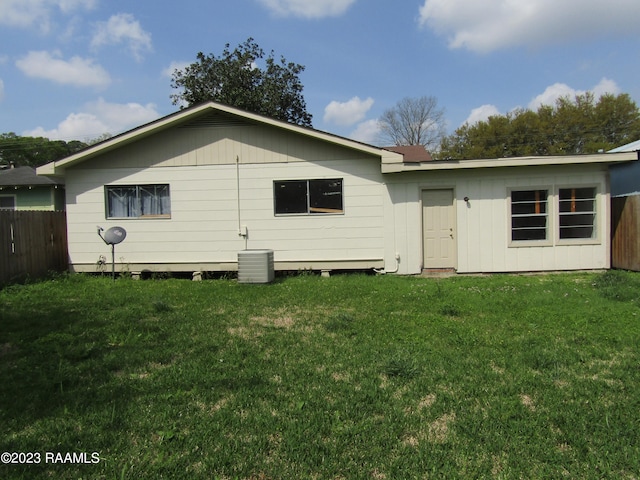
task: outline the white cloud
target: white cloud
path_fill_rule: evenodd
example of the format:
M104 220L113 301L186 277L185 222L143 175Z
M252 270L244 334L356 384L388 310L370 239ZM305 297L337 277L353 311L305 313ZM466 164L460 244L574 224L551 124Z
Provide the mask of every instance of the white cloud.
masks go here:
M78 8L82 8L83 7L87 9L92 9L96 7L98 3L98 0L54 0L50 2L58 6L62 12L68 14L76 12Z
M328 123L332 123L343 126L347 126L355 124L364 118L375 101L370 97L365 100L361 100L358 96L352 98L348 101L343 103L335 101L330 102L325 108L324 121Z
M349 136L349 138L358 141L369 144L375 144L380 135L380 131L379 124L378 120L369 120L359 124L357 128Z
M98 0L0 0L0 25L22 28L30 27L34 25L38 26L42 32L48 32L51 24L51 18L57 8L64 14L76 13L78 9L84 9L89 10L95 8Z
M173 61L175 62L171 62L169 66L162 71L162 76L171 78L173 74L176 70L184 70L187 66L191 65L192 62L181 62Z
M568 97L573 100L577 95L584 95L588 91L575 89L563 83L556 83L547 87L543 92L532 99L526 108L536 112L541 105L555 106L557 100L563 97ZM463 124L473 125L478 122L485 121L491 116L496 116L503 115L495 105L486 104L472 110L470 114ZM604 94L618 95L621 91L616 82L610 79L604 78L589 91L594 95L596 101ZM520 107L513 107L513 111Z
M319 18L342 15L356 0L258 0L274 13L283 16L294 16L306 18Z
M597 99L601 97L606 94L610 94L617 95L621 93L620 87L611 79L604 78L591 90L596 98Z
M489 0L425 0L420 10L419 23L429 27L439 34L447 37L450 48L466 48L473 51L485 52L516 46L528 46L551 45L563 41L577 40L605 35L635 35L637 19L640 14L640 3L636 0L609 0L603 8L602 2L591 0L564 0L560 2L553 0L533 0L521 1Z
M106 133L117 134L139 125L157 119L159 115L154 104L143 105L136 103L119 104L107 102L101 98L95 102L85 105L84 111L70 114L54 129L48 130L41 127L22 133L27 136L42 136L50 139L79 140L88 141L96 138Z
M58 50L51 53L44 51L31 51L24 57L16 62L16 66L26 75L30 77L50 80L60 84L84 87L106 87L111 81L109 74L99 65L94 64L92 59L86 59L76 56L68 60L61 59L61 54Z
M486 104L472 110L469 116L464 123L469 125L473 125L481 121L485 121L492 116L501 115L497 107L489 104Z
M582 95L587 92L583 90L577 90L563 83L556 83L546 88L544 92L538 95L532 99L528 106L529 109L536 110L542 105L548 105L553 106L559 98L568 96L573 99L577 95ZM603 95L608 93L616 95L620 93L620 89L614 80L603 78L597 85L590 90L594 95L597 101Z
M116 15L111 16L107 22L98 22L97 29L91 42L92 48L97 48L106 45L115 45L125 43L128 45L128 49L137 61L141 61L143 52L152 50L151 34L144 30L132 14L121 13Z

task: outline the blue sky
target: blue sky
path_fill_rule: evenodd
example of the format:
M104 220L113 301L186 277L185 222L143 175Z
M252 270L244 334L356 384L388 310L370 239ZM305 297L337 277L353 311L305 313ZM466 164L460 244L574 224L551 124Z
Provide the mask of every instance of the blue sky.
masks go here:
M0 0L0 133L9 132L67 140L90 140L107 133L114 135L178 110L171 102L170 71L195 61L197 52L220 54L227 42L233 48L252 36L263 49L307 67L301 78L308 110L317 129L376 144L376 119L403 97L434 96L445 111L449 133L462 124L521 107L534 109L541 103L553 103L557 97L590 91L630 94L633 100L640 103L640 35L636 32L640 9L639 0L371 0L257 0L160 2L147 0Z

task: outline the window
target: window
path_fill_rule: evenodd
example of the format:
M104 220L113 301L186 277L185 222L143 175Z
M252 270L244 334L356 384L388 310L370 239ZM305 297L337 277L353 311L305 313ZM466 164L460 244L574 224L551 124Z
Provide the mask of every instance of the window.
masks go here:
M559 239L589 239L594 238L596 229L596 189L591 187L586 188L563 188L559 189Z
M15 210L16 206L16 202L15 197L14 195L2 195L4 196L0 196L0 210Z
M321 179L319 180L291 180L274 182L274 207L276 215L297 214L344 214L343 203L343 179Z
M105 187L107 208L107 218L170 218L171 211L169 185L163 185L108 186Z
M547 239L548 213L548 190L528 190L524 191L511 191L511 237L512 241L538 241Z

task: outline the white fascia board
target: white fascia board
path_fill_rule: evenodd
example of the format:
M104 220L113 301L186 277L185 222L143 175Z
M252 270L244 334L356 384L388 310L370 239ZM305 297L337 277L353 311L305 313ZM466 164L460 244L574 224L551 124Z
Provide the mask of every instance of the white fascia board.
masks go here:
M236 109L225 105L213 104L213 108L226 113L242 117L253 121L296 133L347 148L380 157L382 163L397 163L403 161L403 155L370 145L308 127L305 127L271 118L257 114Z
M399 164L382 164L382 173L392 173L422 171L434 171L468 169L533 166L590 164L599 163L617 163L635 161L639 160L637 152L626 152L616 154L606 153L590 155L581 155L526 157L520 157L493 159L461 160L433 161L413 164L409 163Z
M55 161L37 168L37 174L48 175L63 175L65 169L99 155L127 144L144 137L150 134L183 122L187 118L194 116L211 107L210 104L205 104L172 114L157 120L133 129L92 146L77 153L57 161Z

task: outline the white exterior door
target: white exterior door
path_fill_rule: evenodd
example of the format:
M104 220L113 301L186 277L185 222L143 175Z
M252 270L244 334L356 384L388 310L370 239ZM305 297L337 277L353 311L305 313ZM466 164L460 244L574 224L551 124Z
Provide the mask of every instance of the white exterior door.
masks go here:
M427 269L456 268L455 227L455 213L453 199L454 199L453 190L447 189L445 190L423 190L422 195L423 249L423 267Z

